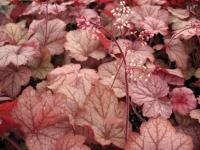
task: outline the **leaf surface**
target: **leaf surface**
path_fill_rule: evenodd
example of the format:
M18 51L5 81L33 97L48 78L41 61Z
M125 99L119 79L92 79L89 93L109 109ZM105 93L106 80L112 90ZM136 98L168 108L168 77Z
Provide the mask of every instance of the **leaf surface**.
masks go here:
M178 132L177 133L175 129L168 120L163 119L159 117L160 118L152 119L151 119L147 122L142 124L140 128L140 135L135 133L130 133L130 139L127 144L125 149L128 150L150 150L148 149L155 150L161 149L164 150L192 150L193 147L192 138L189 136Z
M123 148L124 147L125 137L124 130L125 132L125 121L124 123L125 115L125 107L124 103L119 103L113 91L108 87L99 83L96 83L94 87L91 90L86 99L85 105L84 103L85 108L83 111L78 113L77 118L77 124L82 125L86 125L91 126L94 132L95 138L101 145L108 145L112 143L119 147Z
M166 97L169 92L169 88L167 82L163 80L158 76L157 75L153 75L147 80L149 81L146 81L142 79L138 79L137 83L133 83L130 87L130 93L132 98L132 102L133 102L140 106L141 105L143 105L143 115L149 117L157 117L160 115L165 118L169 118L172 112L172 106L170 100Z
M29 81L31 76L31 71L27 67L21 66L20 67L8 66L9 67L0 68L0 82L1 88L0 86L0 91L8 95L8 96L15 97L19 93L21 89L21 85L22 86L26 85Z

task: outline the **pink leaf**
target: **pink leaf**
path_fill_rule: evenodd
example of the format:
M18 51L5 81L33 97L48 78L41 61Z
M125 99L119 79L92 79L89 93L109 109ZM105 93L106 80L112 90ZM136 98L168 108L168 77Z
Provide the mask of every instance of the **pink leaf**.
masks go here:
M65 44L65 49L69 51L69 55L79 61L83 61L87 60L89 56L93 58L98 59L104 58L105 54L105 52L104 52L99 49L100 45L100 40L95 37L94 36L89 29L83 30L84 29L79 29L77 30L68 32L66 36L66 40L67 40Z
M192 90L188 88L184 87L180 87L182 88L177 88L173 89L173 90L170 94L170 98L172 102L173 106L173 111L176 112L177 112L182 115L188 115L191 110L195 109L197 105L197 101L194 95Z
M82 144L85 142L85 137L84 137L80 135L75 135L71 133L70 133L68 134L67 134L58 140L57 145L55 150L90 150L90 148L85 145Z
M153 75L148 79L150 80L146 81L142 79L138 79L137 83L133 83L130 87L130 93L132 98L132 102L133 102L139 105L143 105L143 115L149 117L156 117L160 115L163 117L168 118L169 118L172 112L172 108L171 103L167 97L166 97L169 91L169 88L166 81L162 80L159 76L155 75Z
M158 5L162 5L166 3L166 0L131 0L133 1L138 5L143 5L147 4L156 5L157 4Z
M192 140L191 137L181 133L177 132L176 131L169 121L166 120L159 117L159 118L154 119L150 119L147 123L143 123L140 128L140 135L135 135L135 133L130 133L131 138L128 142L126 146L125 150L158 150L156 149L163 150L192 150L193 146Z
M125 140L124 138L125 125L124 121L125 117L125 107L124 103L119 103L118 100L114 94L114 93L109 87L96 83L94 87L91 90L86 99L85 104L84 103L85 108L83 111L78 113L77 118L77 124L91 126L94 132L95 138L101 145L108 145L112 143L119 147L123 148Z
M65 40L65 36L66 32L64 31L65 27L65 23L61 20L57 19L53 19L53 20L48 21L47 26L45 20L35 21L32 22L30 26L29 33L29 35L33 35L30 40L33 41L35 41L39 43L41 48L47 48L49 49L51 54L53 55L57 54L61 54L63 51L63 45Z
M141 41L137 41L133 42L128 40L122 39L118 39L117 41L123 52L125 56L126 55L127 64L131 64L130 63L138 65L144 65L147 60L150 60L152 62L154 61L154 57L153 54L154 50L150 47L148 45L144 45ZM113 42L110 47L110 51L114 53L115 54L120 54L120 51L117 45Z
M55 124L39 130L35 130L35 132L31 133L26 136L26 143L28 147L29 150L44 150L51 149L51 150L55 149L57 141L60 138L67 132L67 126L69 126L68 122L60 122L62 123L57 123Z
M67 114L68 110L66 104L66 97L60 94L53 94L49 91L47 91L43 93L39 93L32 88L28 86L18 98L18 102L17 106L13 111L12 115L16 122L20 124L21 126L22 131L25 133L27 146L31 150L39 150L54 149L56 144L56 140L62 136L68 131L72 128L70 126L67 120Z
M173 21L172 28L175 32L174 33L174 38L179 38L187 40L191 38L196 35L199 36L200 34L200 30L199 25L200 21L199 20L195 18L191 18L191 19L185 21L181 20L178 20L176 19Z
M9 67L4 68L0 68L0 82L1 88L0 86L0 91L3 92L9 96L14 97L18 94L19 94L20 90L21 90L21 86L25 85L29 82L31 75L31 71L26 67L21 66L21 67L7 66Z
M24 45L20 46L8 45L0 47L0 66L3 67L9 65L11 63L17 66L24 65L26 64L34 58L32 57L38 53L37 48L35 45L31 44L32 45Z
M166 46L166 53L168 54L169 58L171 61L175 61L178 68L179 67L184 69L187 67L188 57L188 53L187 55L186 50L181 40L177 39L174 39L170 41L170 44L168 39L165 40Z
M166 23L158 19L156 19L152 17L146 17L144 21L144 22L141 23L141 24L145 30L149 31L150 33L155 34L161 33L163 35L167 35L168 33L168 27Z
M93 83L98 80L99 77L98 76L94 70L90 69L81 69L80 70L81 66L77 64L69 64L56 69L49 73L47 77L48 84L48 88L54 91L55 92L61 93L67 96L67 101L66 101L70 110L75 113L78 109L80 107L82 107L85 101L86 95L89 93Z
M131 21L136 24L137 27L141 27L141 25L145 19L145 18L150 17L154 18L155 19L161 21L159 22L167 23L168 19L168 12L162 9L161 8L160 6L146 5L140 5L142 6L137 6L132 8L133 13L132 14L132 19Z

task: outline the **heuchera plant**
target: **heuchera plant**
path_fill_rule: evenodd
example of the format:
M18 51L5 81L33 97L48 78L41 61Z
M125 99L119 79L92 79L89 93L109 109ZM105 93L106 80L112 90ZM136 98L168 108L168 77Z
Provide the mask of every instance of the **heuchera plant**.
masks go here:
M0 0L0 124L1 148L12 150L95 150L200 150L200 11L200 0L194 0L84 0Z

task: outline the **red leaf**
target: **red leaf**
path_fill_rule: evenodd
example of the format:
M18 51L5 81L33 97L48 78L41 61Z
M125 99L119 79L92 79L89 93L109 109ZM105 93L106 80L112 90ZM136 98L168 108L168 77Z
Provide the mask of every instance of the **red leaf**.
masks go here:
M25 10L27 6L27 5L23 3L18 3L20 4L16 5L14 9L12 9L12 11L10 15L11 18L16 21L16 19L22 15Z
M15 99L14 101L10 102L5 102L1 104L0 105L0 113L9 113L13 108L14 107L15 107L17 103Z
M105 48L109 48L110 44L110 41L106 38L104 34L100 33L96 33L99 38L99 39L104 46Z
M0 135L2 135L6 132L8 132L8 131L13 129L14 128L19 128L19 125L11 118L10 114L14 106L15 108L16 104L16 101L11 101L13 102L5 102L1 104L0 105Z
M134 133L130 133L130 139L127 144L125 150L162 150L192 150L193 148L193 144L192 139L190 136L177 132L176 131L170 123L170 122L166 120L159 117L160 118L154 119L150 119L147 123L143 123L140 128L140 135Z
M12 130L15 128L19 128L20 127L13 119L10 115L4 115L0 114L0 135L4 135L3 134Z

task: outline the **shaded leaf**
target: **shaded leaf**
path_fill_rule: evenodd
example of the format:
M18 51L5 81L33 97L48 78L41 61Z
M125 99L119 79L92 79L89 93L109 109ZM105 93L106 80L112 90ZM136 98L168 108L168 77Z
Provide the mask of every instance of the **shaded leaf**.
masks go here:
M42 49L41 53L42 53L40 58L37 58L32 61L30 65L29 63L29 65L32 71L32 75L34 78L43 79L44 79L51 70L53 70L54 67L52 63L51 62L51 57L50 53L48 49Z
M179 67L185 69L187 66L188 58L188 54L186 53L186 49L183 44L181 40L177 39L171 40L169 44L169 40L167 39L165 40L166 46L166 53L168 54L169 58L171 61L175 61L178 68Z
M174 85L184 85L184 78L183 74L180 69L168 69L158 68L153 72L157 75L158 75L169 84Z
M177 129L178 131L188 135L192 137L193 142L194 146L193 150L199 150L200 144L200 124L194 124L196 123L192 124L188 126L179 126Z
M0 91L8 95L8 96L15 97L18 93L19 95L20 89L21 91L21 86L26 85L29 81L31 76L31 72L27 67L21 66L20 67L8 66L9 67L1 68L0 69L0 82L1 88L0 86Z

